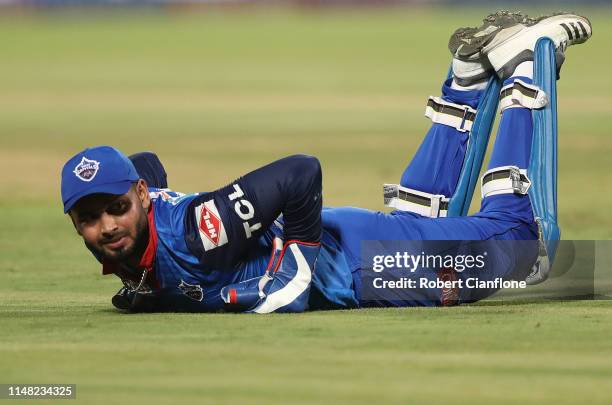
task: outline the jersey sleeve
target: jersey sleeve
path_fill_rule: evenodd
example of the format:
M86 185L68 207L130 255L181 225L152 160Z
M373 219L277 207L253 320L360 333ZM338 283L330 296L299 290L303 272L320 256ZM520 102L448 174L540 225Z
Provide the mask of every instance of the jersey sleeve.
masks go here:
M287 240L298 240L308 242L319 242L321 234L321 186L322 176L319 162L316 158L303 155L295 155L274 162L247 174L224 187L212 192L200 195L193 199L187 207L184 219L185 241L191 253L198 258L203 269L231 268L243 260L250 247L256 243L257 238L265 232L279 215L283 214L284 224L283 237Z

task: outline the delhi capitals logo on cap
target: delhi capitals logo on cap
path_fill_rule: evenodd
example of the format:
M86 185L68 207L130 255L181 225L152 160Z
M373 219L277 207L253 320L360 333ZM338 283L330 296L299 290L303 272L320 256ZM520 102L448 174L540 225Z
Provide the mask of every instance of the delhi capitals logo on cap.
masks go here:
M98 161L88 159L84 156L81 161L75 168L73 172L80 180L88 182L93 180L99 170L100 164Z

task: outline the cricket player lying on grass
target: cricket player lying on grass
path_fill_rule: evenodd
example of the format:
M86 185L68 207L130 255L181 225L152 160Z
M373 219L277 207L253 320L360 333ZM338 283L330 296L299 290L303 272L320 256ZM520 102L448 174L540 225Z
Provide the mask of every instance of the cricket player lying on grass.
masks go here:
M497 13L486 18L483 27L457 30L448 44L453 56L452 78L443 83L441 98L430 98L427 113L434 123L400 180L402 209L388 214L350 207L322 208L321 169L317 158L301 155L290 156L260 168L215 191L185 195L167 189L165 169L153 153L141 153L128 158L113 147L103 146L86 149L68 160L62 171L62 197L65 210L88 248L103 265L103 274L116 274L125 285L113 299L114 306L125 311L213 311L226 310L262 313L383 306L441 305L473 302L491 294L494 290L458 289L451 298L442 288L414 288L407 300L362 300L360 249L363 240L538 240L538 228L527 193L530 183L525 171L529 163L532 135L532 109L547 103L544 95L532 84L534 47L538 38L549 37L554 42L559 70L567 46L586 41L592 33L588 19L567 13L533 20L519 14ZM482 184L481 211L471 216L446 218L448 199L455 191L465 155L471 124L489 78L496 73L503 81L500 104L502 115L494 148ZM545 271L531 271L538 258L538 246L535 242L532 249L509 252L515 265L490 269L484 277L523 280L534 283L546 279ZM428 270L418 276L436 279L441 273ZM469 277L469 270L452 277Z

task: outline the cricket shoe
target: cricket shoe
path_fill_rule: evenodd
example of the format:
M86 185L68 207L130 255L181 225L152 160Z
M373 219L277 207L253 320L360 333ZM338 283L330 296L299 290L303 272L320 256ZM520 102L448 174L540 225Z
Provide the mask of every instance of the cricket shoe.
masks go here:
M449 42L449 48L454 57L466 61L471 61L486 57L500 78L507 79L521 62L532 61L535 45L538 39L545 37L550 38L556 46L557 69L561 68L564 58L563 54L568 46L585 42L592 34L592 28L588 19L578 15L567 13L558 13L548 16L539 17L534 19L520 13L512 13L505 11L500 11L486 17L483 21L483 25L477 28L461 28L454 33Z

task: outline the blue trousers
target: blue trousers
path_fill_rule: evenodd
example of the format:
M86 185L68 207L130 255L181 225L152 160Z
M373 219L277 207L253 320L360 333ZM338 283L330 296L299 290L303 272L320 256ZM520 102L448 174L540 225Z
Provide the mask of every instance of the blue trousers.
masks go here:
M337 238L351 268L358 295L360 287L361 247L362 240L537 240L537 229L528 195L502 194L483 198L479 213L465 217L430 218L407 212L397 211L386 213L351 207L324 209L323 214L324 228L332 231ZM452 196L455 190L466 151L469 134L441 124L433 124L415 155L402 174L400 181L402 186L433 194ZM533 127L531 111L525 108L510 108L502 114L488 169L512 165L525 170L529 164ZM498 258L496 268L477 274L481 278L524 278L537 257L537 243L532 243L527 250L523 245L508 245L512 251L499 252L504 258ZM440 305L443 291L439 289L430 289L426 291L416 290L412 299L395 302L386 300L361 303L365 305L386 306ZM450 89L450 79L441 87L444 100L477 108L483 91L461 91ZM460 302L472 302L490 295L493 291L468 291L461 291ZM475 275L467 271L460 274L460 278L471 277ZM433 280L437 274L426 275ZM528 82L529 78L520 78Z

